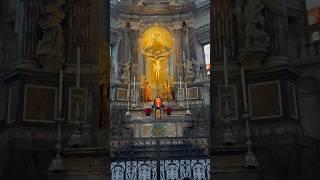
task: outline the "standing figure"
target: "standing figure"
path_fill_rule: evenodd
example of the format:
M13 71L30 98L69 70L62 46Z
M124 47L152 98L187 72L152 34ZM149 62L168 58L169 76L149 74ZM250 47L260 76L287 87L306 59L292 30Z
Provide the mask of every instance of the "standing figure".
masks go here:
M142 95L143 95L142 97L144 102L148 102L152 101L152 92L150 84L148 80L146 78L143 83Z
M264 32L265 21L265 17L264 17L262 12L265 8L265 5L262 0L249 0L246 5L244 10L243 17L242 16L245 26L245 32L246 38L245 45L245 49L260 51L267 51L267 47L269 44L269 37L265 31Z
M38 41L38 44L36 52L39 62L43 67L45 69L49 69L53 70L58 71L63 67L65 60L65 51L63 23L66 15L64 11L63 7L65 3L65 0L52 0L47 2L45 6L40 10L41 15L40 16L39 23L40 29L43 35L42 39Z
M122 72L121 79L122 83L128 84L130 81L130 64L131 63L127 62L123 64L122 68Z
M165 80L163 84L162 95L162 99L165 101L172 101L173 99L171 87L170 83L166 80Z
M153 65L153 72L155 72L156 79L159 79L160 75L161 65L160 64L160 60L155 60L155 63Z

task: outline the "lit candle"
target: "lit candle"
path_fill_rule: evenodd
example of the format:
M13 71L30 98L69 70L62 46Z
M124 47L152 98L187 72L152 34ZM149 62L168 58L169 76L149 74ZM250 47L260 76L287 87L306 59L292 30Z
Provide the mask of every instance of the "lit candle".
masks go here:
M134 75L134 81L133 88L135 91L135 82L136 80Z
M80 47L77 47L77 64L76 68L77 66L76 71L76 87L79 88L80 88Z
M185 90L186 96L185 96L187 100L188 94L187 83L185 83Z
M59 94L58 105L58 109L59 117L60 117L62 110L62 99L63 83L63 71L61 68L60 72L59 85L59 92L58 96Z

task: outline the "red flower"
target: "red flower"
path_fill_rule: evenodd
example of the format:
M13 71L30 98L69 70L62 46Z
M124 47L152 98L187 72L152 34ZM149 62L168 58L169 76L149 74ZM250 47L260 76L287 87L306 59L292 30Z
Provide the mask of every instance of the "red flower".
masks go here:
M167 115L171 115L172 111L173 111L171 107L167 107L166 109Z
M150 116L152 111L152 109L151 108L148 108L144 109L144 112L146 116Z

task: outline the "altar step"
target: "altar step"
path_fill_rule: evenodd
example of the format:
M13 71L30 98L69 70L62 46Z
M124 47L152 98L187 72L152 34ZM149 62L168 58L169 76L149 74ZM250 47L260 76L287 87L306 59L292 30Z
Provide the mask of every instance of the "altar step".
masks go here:
M168 145L157 145L153 146L141 145L130 145L117 152L113 152L112 157L112 159L116 159L117 160L121 159L125 159L127 160L129 159L142 160L159 158L162 159L180 159L189 158L187 159L194 158L208 158L208 154L206 150L190 144L177 144L173 145L172 144Z
M225 154L223 155L221 154L213 156L211 162L211 166L213 174L213 179L216 180L249 180L264 179L264 173L258 168L249 168L245 167L245 151L240 154L235 152L237 152L237 150L229 150L230 154Z
M221 174L229 172L247 173L251 174L252 173L257 174L255 173L260 174L258 169L252 168L254 169L247 168L245 165L245 155L248 149L244 146L215 146L211 151L213 159L211 162L211 168L212 166L214 172L217 173L221 173Z

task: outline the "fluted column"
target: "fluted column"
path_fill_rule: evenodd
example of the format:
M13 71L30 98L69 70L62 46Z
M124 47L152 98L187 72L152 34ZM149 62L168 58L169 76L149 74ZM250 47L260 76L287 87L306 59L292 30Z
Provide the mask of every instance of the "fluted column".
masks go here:
M281 14L276 12L275 10L270 9L270 8L265 11L266 28L266 32L267 32L270 38L270 45L269 49L270 55L267 59L267 64L272 65L277 65L287 63L287 42L288 22L287 11L286 7L281 10Z
M181 50L184 48L184 44L182 38L183 38L182 33L182 21L176 21L175 23L174 21L171 27L171 30L173 34L174 41L173 52L172 54L173 58L173 62L174 70L173 69L174 78L179 81L180 77L183 77L183 70L182 66L184 62L183 56L182 58L182 52L185 50Z
M130 44L131 62L133 66L136 69L132 69L133 72L132 77L135 76L139 77L137 76L143 73L141 73L141 68L137 69L139 66L137 65L141 65L140 40L139 41L140 30L140 26L142 23L142 21L134 21L130 22L130 36L131 41Z
M39 20L40 4L39 0L21 0L17 2L18 5L16 25L16 32L18 36L17 51L17 56L21 61L21 62L30 64L35 63L34 58L36 51L38 39Z
M238 53L238 42L237 29L240 27L236 27L236 17L232 10L237 8L234 0L216 0L212 2L211 16L212 22L212 27L211 25L212 31L211 38L214 39L215 44L211 45L213 59L216 61L223 62L223 47L227 47L230 52L228 54L228 58L232 57L236 57Z
M185 54L184 55L184 59L185 61L190 59L190 46L189 42L190 44L189 35L189 27L185 21L185 23L183 29L184 34L183 38L184 36L184 43L183 47L184 45L184 50Z
M125 61L131 62L131 34L130 27L131 26L127 25L124 32L125 32L125 53L126 57L125 55L126 60Z

